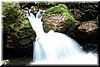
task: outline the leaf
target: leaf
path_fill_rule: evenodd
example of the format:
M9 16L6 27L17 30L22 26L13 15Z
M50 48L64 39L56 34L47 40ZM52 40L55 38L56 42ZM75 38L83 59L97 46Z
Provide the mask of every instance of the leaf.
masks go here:
M14 25L16 24L10 24L10 28L13 29L14 29Z

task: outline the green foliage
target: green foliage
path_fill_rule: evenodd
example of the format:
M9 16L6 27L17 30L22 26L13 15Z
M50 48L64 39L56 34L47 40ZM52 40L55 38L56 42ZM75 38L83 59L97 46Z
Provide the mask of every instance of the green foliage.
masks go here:
M46 13L53 14L60 13L65 15L69 17L69 19L73 21L74 23L75 19L71 14L68 9L68 7L64 4L60 4L57 6L55 6L47 10Z
M3 9L2 13L3 17L2 15L3 21L3 27L7 27L9 28L9 26L11 30L12 29L16 31L17 32L16 28L15 30L16 26L18 27L18 24L22 22L24 19L25 21L25 16L24 11L23 13L20 9L20 7L19 3L13 2L2 2L2 9ZM6 26L5 25L6 23ZM4 28L4 30L5 30L5 29Z
M13 20L13 21L18 18L17 17L19 14L20 16L19 7L17 3L9 2L3 2L2 6L3 4L2 10L3 8L3 18L6 18L7 22L9 22L9 20Z
M16 28L13 26L16 24L10 24L10 28L12 29Z
M97 15L96 19L89 20L92 22L90 23L94 23L98 25L99 27L99 23L98 20L99 20Z

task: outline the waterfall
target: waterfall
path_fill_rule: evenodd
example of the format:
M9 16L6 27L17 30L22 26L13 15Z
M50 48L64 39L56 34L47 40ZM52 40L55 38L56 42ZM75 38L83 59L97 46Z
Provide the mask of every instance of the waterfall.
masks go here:
M55 32L52 30L51 30L47 33L46 34L43 30L42 21L41 22L42 16L41 11L40 11L36 14L36 18L32 13L27 14L29 13L26 14L31 24L33 29L35 30L37 37L36 36L36 41L33 48L34 48L33 53L33 61L29 64L33 65L38 64L98 64L97 59L99 58L97 58L98 56L93 54L92 52L86 53L77 42L68 36L61 33Z

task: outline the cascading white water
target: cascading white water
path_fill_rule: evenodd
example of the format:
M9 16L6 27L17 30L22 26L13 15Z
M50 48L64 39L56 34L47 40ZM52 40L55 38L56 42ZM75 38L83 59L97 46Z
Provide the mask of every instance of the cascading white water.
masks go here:
M40 12L42 11L39 11L36 16L36 19L35 17L31 12L30 15L27 13L28 18L32 26L35 31L37 36L36 41L34 46L33 55L33 61L29 64L33 65L38 64L98 64L97 59L98 59L96 54L96 57L92 52L86 53L84 52L86 51L83 51L80 45L74 40L66 35L65 35L61 33L55 32L52 30L47 33L46 34L43 30L41 19L42 17Z

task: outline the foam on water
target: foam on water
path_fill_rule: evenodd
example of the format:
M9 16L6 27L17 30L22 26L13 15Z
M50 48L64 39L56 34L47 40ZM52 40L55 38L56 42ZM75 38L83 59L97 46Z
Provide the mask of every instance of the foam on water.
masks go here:
M92 52L86 53L82 50L81 46L79 46L79 44L74 40L69 37L64 35L65 34L58 33L51 31L44 37L42 38L44 39L40 39L35 42L34 52L33 57L33 62L30 64L98 64L97 61L97 56L95 56Z

